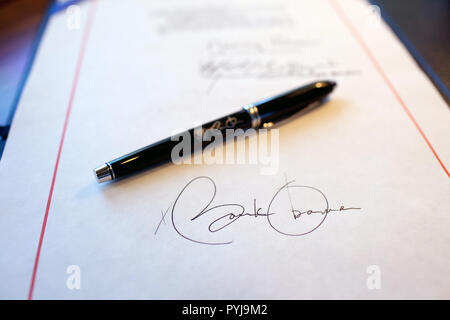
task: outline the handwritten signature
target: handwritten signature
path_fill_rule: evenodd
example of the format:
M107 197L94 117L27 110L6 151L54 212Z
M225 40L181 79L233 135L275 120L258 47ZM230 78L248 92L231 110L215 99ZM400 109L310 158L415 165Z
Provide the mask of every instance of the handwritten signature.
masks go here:
M166 210L161 212L162 216L155 231L156 235L162 223L166 224L165 217L170 213L171 224L176 233L183 238L196 243L208 245L224 245L231 244L233 240L221 242L199 240L184 233L179 223L180 217L185 219L184 224L196 224L202 216L209 218L206 226L208 234L213 234L228 228L245 217L264 218L267 222L271 230L283 235L297 237L306 235L316 230L323 224L329 214L353 210L362 210L357 207L346 207L342 205L335 209L329 207L328 200L324 193L315 187L294 184L294 180L288 181L278 189L270 201L266 211L257 206L257 200L253 198L253 208L249 212L242 204L236 203L212 204L217 194L217 186L212 178L205 176L199 176L189 181L182 189L174 201ZM192 212L185 216L179 213L187 211L183 206L182 196L189 192L195 192L193 186L199 183L208 188L212 195L206 199L207 203L202 209ZM322 209L298 209L294 204L294 196L304 198L303 202L310 202L316 205L322 205ZM287 193L288 202L282 200L281 194Z
M358 75L362 72L356 69L348 69L340 67L334 62L328 61L312 64L307 64L301 63L295 60L271 58L249 57L232 58L228 57L222 58L212 58L200 64L199 69L201 76L206 79L211 80L207 91L210 92L220 79L263 79L286 78L310 78L345 77Z

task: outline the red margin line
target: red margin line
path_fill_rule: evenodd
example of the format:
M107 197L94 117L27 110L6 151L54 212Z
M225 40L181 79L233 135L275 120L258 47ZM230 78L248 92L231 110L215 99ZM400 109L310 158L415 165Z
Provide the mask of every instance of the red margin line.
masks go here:
M96 6L95 0L90 6L88 15L88 19L86 23L86 28L83 34L82 42L78 57L68 104L58 150L49 193L44 217L34 264L31 281L28 294L28 300L32 300L35 283L39 262L40 254L44 237L50 207L57 173L65 136L67 129L72 107L74 98L76 91L84 57L85 51L91 28Z
M385 82L396 98L402 107L405 112L416 128L443 169L450 179L450 174L441 160L433 147L416 120L395 88L369 48L350 20L336 0L329 0L330 5L331 5L338 16L349 30L353 36L357 41L372 63L379 74Z

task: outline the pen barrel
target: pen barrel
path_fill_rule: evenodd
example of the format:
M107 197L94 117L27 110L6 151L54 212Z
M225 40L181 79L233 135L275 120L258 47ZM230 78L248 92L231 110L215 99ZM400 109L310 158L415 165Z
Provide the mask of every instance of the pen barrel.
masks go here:
M301 87L267 99L251 104L257 108L261 119L261 126L264 127L268 125L268 127L276 123L284 120L309 109L311 106L315 105L323 99L332 91L335 84L334 82L326 81L320 81Z
M130 175L144 170L153 168L171 162L178 163L178 161L184 161L193 156L194 152L204 150L205 147L212 143L225 142L226 140L225 136L228 129L234 130L239 129L246 130L252 127L250 115L246 110L241 110L237 112L204 124L200 127L196 128L192 128L188 130L164 139L113 160L107 163L111 171L112 179L116 179ZM222 134L222 140L218 141L215 136Z
M210 144L222 144L229 140L228 132L233 134L233 138L241 134L232 130L242 129L242 132L250 128L269 128L275 123L286 119L299 112L308 110L328 95L336 84L330 81L320 81L296 89L271 98L262 100L245 106L239 111L221 118L211 121L197 128L193 128L181 133L159 141L121 157L106 163L94 170L98 183L123 177L170 162L179 163L189 163L194 153L202 151Z

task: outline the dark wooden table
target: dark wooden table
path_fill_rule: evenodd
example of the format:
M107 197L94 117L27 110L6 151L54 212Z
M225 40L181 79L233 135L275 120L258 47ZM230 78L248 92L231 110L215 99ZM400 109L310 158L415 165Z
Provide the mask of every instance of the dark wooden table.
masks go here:
M36 37L51 2L50 0L0 0L0 158L1 156L5 142L18 100L27 74L26 70L30 66L33 50L36 43Z
M407 43L411 44L413 52L415 49L418 54L440 79L441 83L437 83L436 79L432 79L446 101L450 106L450 98L447 93L450 87L450 0L373 0L372 2L380 6L381 10L386 16L388 23L392 22L394 31L398 31L400 38L404 37ZM439 85L446 87L447 94L439 87ZM415 57L419 64L421 64L420 58Z
M23 77L23 73L28 63L35 38L42 21L50 2L49 0L1 0L0 3L0 126L3 126L9 122L11 117L10 111L11 105L17 97L20 83Z

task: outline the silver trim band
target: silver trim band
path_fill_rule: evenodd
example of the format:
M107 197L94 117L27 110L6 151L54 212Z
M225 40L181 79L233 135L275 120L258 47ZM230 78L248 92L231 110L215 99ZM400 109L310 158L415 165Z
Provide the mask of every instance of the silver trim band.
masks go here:
M251 119L252 128L254 129L259 128L260 124L261 124L261 120L258 109L255 105L251 104L247 105L242 108L247 111Z
M115 175L112 167L109 162L106 162L106 166L107 165L109 169L113 180L115 179Z

